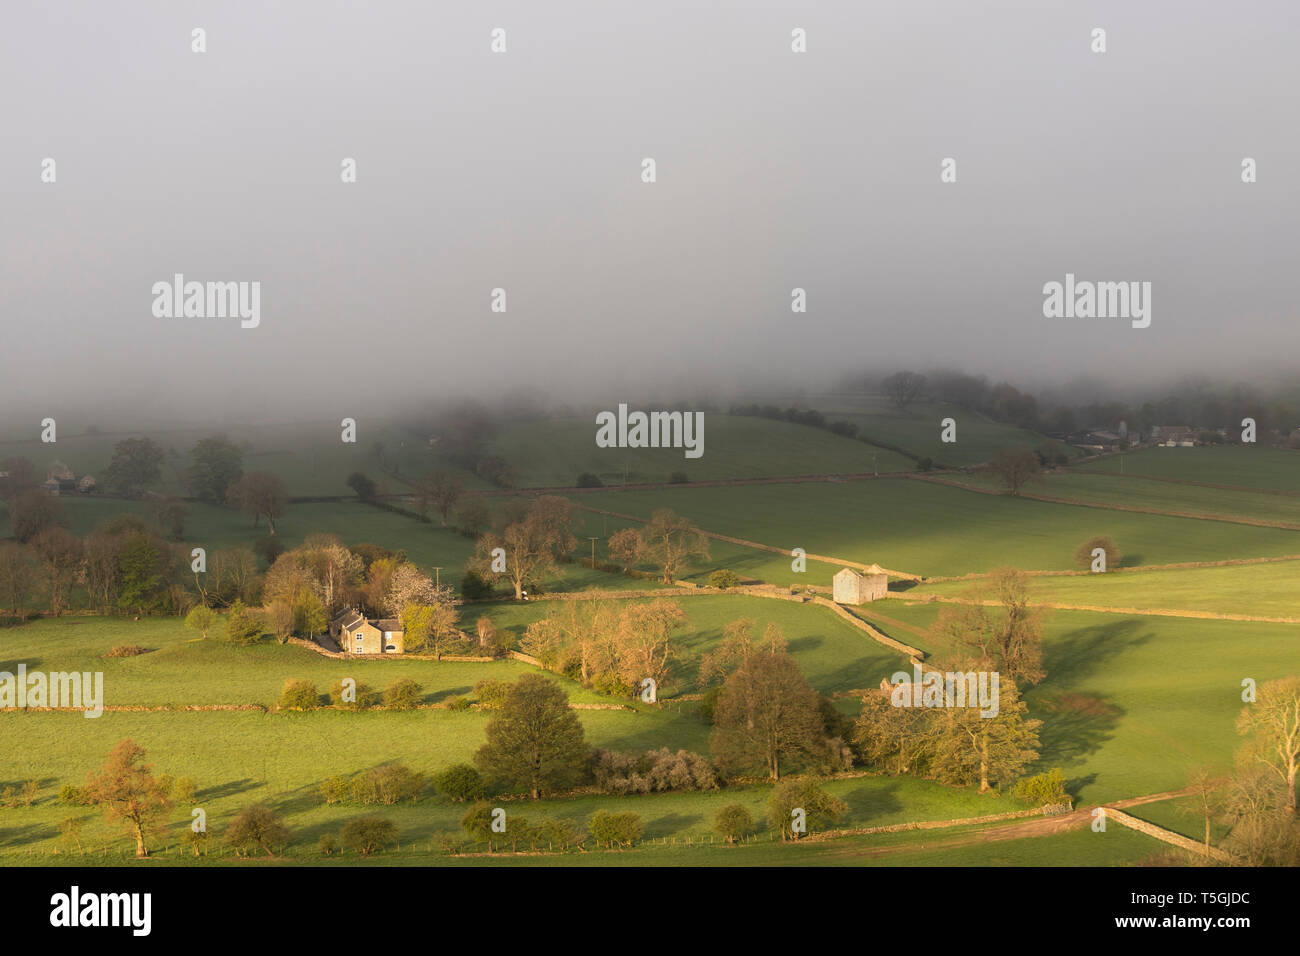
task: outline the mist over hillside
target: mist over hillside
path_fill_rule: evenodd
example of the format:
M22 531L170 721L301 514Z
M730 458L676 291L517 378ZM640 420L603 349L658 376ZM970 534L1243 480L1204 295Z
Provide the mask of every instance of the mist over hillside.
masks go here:
M1113 41L1103 57L1089 51L1085 28L1054 8L1019 2L934 13L904 4L886 14L845 3L798 10L810 52L790 53L791 14L780 5L667 3L615 12L592 0L498 4L493 14L509 25L509 52L493 56L479 12L403 1L372 10L297 5L203 10L209 48L192 53L189 21L156 0L125 19L95 3L72 3L66 16L20 3L0 36L0 83L40 94L10 99L0 139L0 303L6 333L0 416L114 420L119 428L153 421L276 422L380 414L469 395L491 406L520 386L543 388L557 404L716 400L827 389L850 374L955 366L1057 401L1139 400L1184 375L1260 384L1295 374L1300 333L1291 278L1300 137L1288 92L1300 88L1300 68L1285 30L1265 31L1229 6L1096 5ZM1045 288L1074 280L1144 288L1142 321L1045 310ZM188 284L257 284L256 316L190 309Z

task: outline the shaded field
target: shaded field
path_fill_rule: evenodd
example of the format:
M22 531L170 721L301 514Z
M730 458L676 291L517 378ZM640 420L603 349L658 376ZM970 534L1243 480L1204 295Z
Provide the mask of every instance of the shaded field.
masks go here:
M518 470L522 487L573 486L584 471L594 474L607 484L668 481L674 472L684 472L692 481L807 474L872 472L874 463L884 472L912 471L915 466L907 457L814 428L758 418L704 413L704 455L689 460L682 449L597 448L595 419L561 419L504 427L488 444L490 451L503 457Z
M909 406L906 411L900 411L882 397L814 396L810 402L830 420L846 420L858 426L860 435L903 448L919 456L929 457L934 461L956 466L974 465L989 460L997 449L1024 446L1037 447L1049 441L1041 434L992 421L965 408L939 403L922 403ZM941 440L942 420L951 417L956 423L956 442L946 443Z
M112 457L114 443L123 439L149 437L164 447L161 491L179 495L185 494L185 470L190 466L190 451L199 439L221 433L244 450L244 471L264 471L280 476L293 496L349 494L346 479L354 470L369 474L380 486L381 492L400 492L407 488L400 478L389 475L417 476L434 467L436 460L425 441L387 421L359 420L356 443L343 444L339 420L280 425L237 425L225 428L170 426L117 432L111 422L61 423L57 443L43 444L37 430L26 436L10 431L0 441L0 457L23 456L32 460L42 477L57 458L79 475L90 474L101 479ZM101 427L101 434L87 434L90 426ZM383 466L375 448L382 445Z

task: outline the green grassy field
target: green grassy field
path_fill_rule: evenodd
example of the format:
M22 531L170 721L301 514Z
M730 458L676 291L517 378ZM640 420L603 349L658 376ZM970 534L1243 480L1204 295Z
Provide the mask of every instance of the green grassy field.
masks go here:
M1061 611L1052 611L1046 620L1044 647L1046 679L1025 696L1033 716L1045 721L1041 733L1042 753L1036 769L1062 767L1076 799L1099 802L1185 787L1190 769L1201 764L1227 770L1240 741L1233 724L1241 708L1241 681L1248 676L1260 683L1295 672L1300 626ZM941 608L893 599L862 609L862 617L873 621L872 610L922 630L931 627ZM949 649L932 637L918 637L883 624L882 629L941 658Z
M596 447L594 418L527 423L502 429L489 444L489 451L505 458L519 471L521 487L573 486L582 472L595 474L608 485L668 481L674 472L683 472L693 481L809 474L887 472L914 471L914 464L904 456L814 428L758 418L705 413L704 455L696 459L685 459L683 449L604 449Z
M0 756L0 781L12 786L32 777L41 780L44 795L35 807L6 814L8 826L0 828L0 854L48 853L56 841L58 822L74 811L56 804L53 795L61 783L81 781L116 741L129 736L145 747L159 771L200 781L200 801L217 824L250 802L270 802L308 839L360 812L358 808L319 806L314 796L321 779L397 759L426 772L469 758L481 742L489 713L440 711L350 713L328 710L309 713L230 711L109 711L95 721L67 713L11 712L0 715L0 732L25 744ZM30 669L104 671L107 704L271 703L286 677L312 678L322 691L345 674L380 688L400 675L422 682L428 701L471 693L473 684L484 677L510 679L527 668L514 662L472 664L407 661L333 661L296 647L267 644L242 649L224 644L216 632L207 640L197 639L176 620L66 619L35 622L2 632L5 668L24 660ZM725 622L746 614L763 626L774 620L785 628L792 652L815 685L831 691L872 681L902 660L826 612L777 601L723 596L684 600L692 621L682 641L694 656L716 645ZM845 825L881 825L911 819L952 818L1016 808L1006 799L904 778L868 778L835 782L829 788L851 804ZM642 750L664 745L708 752L708 725L689 708L636 706L633 710L579 712L590 744L617 749ZM630 798L646 821L649 840L706 837L712 815L726 802L744 802L760 817L768 788L750 787L703 794L677 794ZM455 829L464 808L427 801L413 807L384 808L413 842L428 841L440 830ZM583 821L610 798L585 797L528 804L527 815L559 814ZM546 605L485 606L504 627L520 627ZM136 658L103 659L112 644L129 641L152 649ZM112 841L112 835L93 813L86 840ZM601 699L570 682L562 681L576 702Z
M1300 554L1300 532L1101 509L982 494L932 483L898 478L834 483L811 483L733 488L687 488L661 492L610 492L584 496L584 504L645 517L657 507L667 506L697 522L704 529L783 548L803 547L808 552L892 568L925 576L965 574L1010 565L1031 569L1071 569L1076 546L1095 534L1112 534L1131 565ZM808 581L825 587L829 580Z
M1170 570L1158 570L1034 578L1031 600L1054 603L1126 608L1172 610L1279 618L1300 618L1300 561L1281 561L1256 564ZM956 597L968 590L974 582L954 581L920 585L907 594L915 598L928 594Z
M1083 471L1052 472L1024 487L1025 494L1042 495L1095 503L1100 507L1136 508L1217 518L1240 519L1300 526L1300 497L1282 496L1261 491L1229 490L1151 480L1131 475L1103 474ZM1001 485L989 475L964 475L958 480L975 487L1001 491Z
M1156 477L1292 491L1300 490L1300 452L1252 445L1226 445L1185 448L1147 448L1120 456L1112 456L1078 466L1081 470L1098 470Z
M954 866L1132 866L1166 855L1170 848L1157 840L1119 825L1097 834L1085 828L1055 835L990 841L985 837L997 828L982 826L925 831L849 836L830 841L781 842L767 831L737 846L726 846L720 839L706 835L652 838L634 849L557 853L473 852L448 856L433 839L404 831L398 834L402 845L374 858L352 855L324 857L307 847L295 848L276 860L253 859L251 865L411 866L612 867L635 866ZM99 861L140 866L250 865L226 856L197 860L186 850L171 842L148 861L136 861L115 848L107 853L92 844L86 855L30 850L24 856L43 865L82 865ZM305 832L305 836L333 831L334 820Z
M310 678L323 694L346 675L380 689L405 676L422 684L428 705L467 695L483 678L512 679L533 669L520 662L341 661L268 641L248 649L193 635L175 619L69 617L0 630L0 669L103 671L107 704L160 709L107 712L96 721L65 713L0 712L0 788L37 778L43 788L35 807L0 810L0 863L92 860L55 854L60 822L74 813L88 818L83 839L96 858L116 862L126 843L94 811L61 806L54 797L62 783L78 783L125 736L141 742L158 771L197 779L200 801L218 831L243 806L262 801L281 811L298 834L285 862L316 862L314 840L354 816L379 812L398 823L403 849L380 862L464 865L757 865L1028 865L1137 863L1165 851L1164 845L1121 827L989 843L973 828L852 838L784 847L765 829L746 847L708 843L711 818L726 803L741 802L761 818L768 786L623 798L589 795L506 804L527 817L557 816L583 822L598 809L632 809L646 821L646 844L633 852L448 858L438 850L438 833L457 830L465 808L430 797L415 805L374 808L323 805L316 797L321 780L398 760L425 774L472 757L491 713L430 708L409 712L182 710L185 706L273 705L286 678ZM1092 501L1101 508L1042 502L904 479L602 492L574 496L578 504L641 516L668 506L708 530L782 548L779 554L718 540L685 577L699 583L724 566L747 578L827 589L838 564L810 562L804 575L790 570L790 548L932 576L965 574L1010 565L1033 569L1072 569L1074 548L1093 534L1113 535L1128 567L1300 554L1300 531L1118 511L1116 504L1300 522L1300 498L1145 481L1140 472L1264 489L1293 487L1294 454L1267 448L1150 449L1127 457L1125 478L1090 474L1118 463L1113 458L1045 479L1032 490ZM1264 681L1295 672L1300 626L1059 609L1046 616L1044 681L1026 694L1031 716L1042 720L1040 760L1029 772L1061 767L1075 800L1087 804L1180 789L1195 766L1227 770L1241 741L1234 729L1243 677ZM680 633L681 655L662 706L578 711L590 745L634 752L664 746L708 753L711 727L681 695L698 694L698 658L718 645L726 623L742 617L781 625L794 657L813 686L829 695L869 686L906 665L904 659L821 607L733 594L685 595L677 589L572 563L542 591L655 589L678 602L690 622ZM1033 599L1066 604L1300 618L1300 560L1245 565L1035 578ZM825 471L871 471L872 447L810 428L722 415L708 417L708 471L659 450L629 463L628 480L665 480L670 471L686 470L692 479ZM314 531L403 550L419 565L457 584L474 543L456 531L347 501L291 504L276 530L290 548ZM1008 795L978 793L906 777L866 776L826 784L851 805L843 825L860 827L996 813L1019 807ZM578 470L601 470L582 456L597 451L585 420L504 430L496 447L535 485L572 483ZM885 632L941 660L949 650L930 630L943 606L925 597L960 595L972 581L926 583L853 611ZM300 430L254 437L246 468L260 455L307 488L325 489L338 469L377 472L338 450L318 459ZM232 509L192 505L184 537L187 547L250 544L266 532ZM494 600L462 608L462 628L482 614L517 637L557 605ZM915 450L938 407L899 414L877 408L857 411L881 427L866 432ZM115 513L141 511L139 503L79 497L62 501L69 528L81 536ZM607 535L636 522L580 510L576 558L607 558ZM414 476L436 460L421 441L391 433L388 463ZM58 457L81 471L118 436L61 437ZM954 418L971 443L962 453L986 457L1015 431ZM1164 801L1135 808L1135 815L1198 838L1200 824ZM163 858L181 864L174 851L189 810L178 808ZM611 702L573 682L557 678L577 704ZM150 648L138 658L105 658L108 648L125 642ZM201 434L175 433L178 456ZM854 714L857 700L846 695L836 705Z

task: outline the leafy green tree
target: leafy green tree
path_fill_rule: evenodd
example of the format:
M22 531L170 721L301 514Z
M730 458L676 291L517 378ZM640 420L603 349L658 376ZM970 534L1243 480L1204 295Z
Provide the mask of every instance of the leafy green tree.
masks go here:
M227 640L237 644L251 644L259 641L262 631L262 621L260 615L253 610L245 606L241 600L236 599L228 611L226 631Z
M104 484L109 490L126 495L138 495L161 482L161 465L164 458L164 450L158 443L148 438L122 440L116 443L111 461L103 474Z
M1019 780L1012 789L1013 796L1035 806L1063 803L1068 797L1065 788L1065 779L1061 768L1054 768L1049 771Z
M334 684L330 696L331 703L336 706L351 710L364 710L374 706L382 700L382 695L363 682L356 682L351 693L345 693L344 681L340 680Z
M161 554L148 537L142 534L134 534L123 543L119 565L121 583L118 602L123 609L133 609L142 614L157 609L165 581L160 571Z
M537 846L564 851L581 840L581 836L573 822L563 818L549 818L540 822L534 829L534 841Z
M994 783L1009 784L1039 757L1038 729L1043 721L1027 718L1027 709L1013 680L1001 676L999 681L998 710L995 716L983 716L980 706L951 706L934 709L933 721L935 746L933 769L942 782L960 785L978 784L980 792L987 792ZM968 668L952 668L963 671Z
M725 569L721 569L711 573L709 580L710 586L725 590L736 586L739 582L739 577L732 571Z
M377 487L374 481L364 474L359 472L353 472L346 480L347 486L353 490L361 501L373 501L377 492Z
M229 487L242 477L243 454L240 448L222 436L213 436L199 440L191 451L191 464L187 471L187 480L190 493L199 500L211 504L223 504L226 500Z
M444 796L455 802L465 802L481 799L486 796L487 789L484 779L472 765L462 763L454 765L434 775L432 781L436 790Z
M469 808L461 820L461 826L472 840L487 844L489 853L493 853L495 844L502 835L497 833L492 829L493 819L493 809L490 804L480 801Z
M487 741L475 755L475 763L488 779L508 787L528 789L533 799L538 799L544 790L551 791L575 785L585 774L589 755L581 723L568 705L568 697L558 684L538 674L526 674L513 685L497 714L486 728Z
M855 726L854 735L861 757L870 764L893 774L910 773L922 774L927 767L932 749L929 718L930 712L923 708L893 706L888 694L871 693L864 696L862 709Z
M319 701L319 696L315 684L310 681L302 679L288 679L285 683L280 697L278 706L282 709L303 710L311 710L317 708Z
M202 604L196 606L186 615L185 626L200 633L202 638L206 639L209 631L217 619L217 615L214 610Z
M259 804L242 809L228 826L225 835L226 842L242 856L246 856L254 848L261 848L268 857L273 857L292 840L292 831L273 810Z
M481 573L473 568L468 568L462 578L460 590L463 597L467 600L478 600L491 597L494 591L491 580Z
M176 780L171 791L173 798L180 803L192 803L196 797L197 787L195 780L190 777L181 777Z
M325 606L313 590L303 589L293 607L294 631L311 639L327 630L328 623Z
M496 679L484 679L475 684L474 691L481 707L485 709L497 709L503 704L512 686L509 681Z
M405 604L401 610L400 619L404 633L404 648L407 653L431 652L439 658L447 646L461 639L456 627L457 611L450 602L421 603L412 601Z
M720 835L725 838L728 844L734 844L752 832L754 828L754 820L748 809L739 804L729 804L720 809L715 816L713 828Z
M588 823L588 830L597 844L612 848L630 847L642 837L644 825L639 815L629 812L617 813L601 810L592 815Z
M768 818L770 823L780 830L783 841L799 838L805 834L796 829L797 821L801 818L808 832L827 828L848 811L848 805L843 800L828 794L820 788L818 779L809 777L785 779L774 788L768 803ZM802 815L796 814L796 810L802 810Z
M420 684L408 678L400 678L384 691L383 698L385 706L394 710L411 710L417 708L423 700L423 689Z

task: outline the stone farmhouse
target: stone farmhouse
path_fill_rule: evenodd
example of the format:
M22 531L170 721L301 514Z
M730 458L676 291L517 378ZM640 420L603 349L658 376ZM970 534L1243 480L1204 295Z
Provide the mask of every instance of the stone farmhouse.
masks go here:
M337 616L330 626L330 632L345 653L361 655L398 654L403 653L403 632L397 619L368 619L360 612L354 609Z
M42 490L51 495L75 493L89 494L94 490L96 482L93 476L87 475L77 477L70 468L61 461L55 460L51 465L47 473L47 479L41 486Z
M840 604L859 605L887 596L888 586L888 575L877 565L873 564L865 573L851 568L843 568L833 576L833 601Z
M1196 445L1196 432L1189 426L1157 426L1153 431L1158 445L1168 447L1192 447Z

